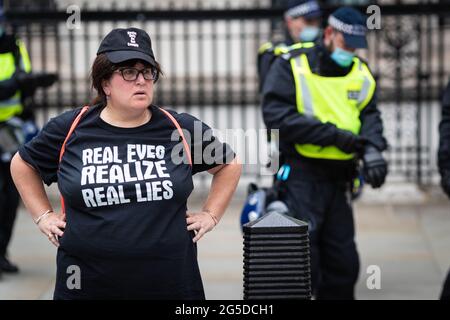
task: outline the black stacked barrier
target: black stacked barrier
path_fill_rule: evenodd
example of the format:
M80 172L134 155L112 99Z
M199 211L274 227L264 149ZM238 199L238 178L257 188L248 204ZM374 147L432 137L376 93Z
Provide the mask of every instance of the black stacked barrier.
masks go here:
M306 223L278 212L271 212L243 226L244 234L244 299L311 299L311 287L308 228Z

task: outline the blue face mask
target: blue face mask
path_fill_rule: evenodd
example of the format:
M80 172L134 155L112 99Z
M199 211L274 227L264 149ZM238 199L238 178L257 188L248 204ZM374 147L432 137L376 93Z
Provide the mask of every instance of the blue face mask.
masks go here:
M340 48L336 48L331 55L331 59L333 59L339 66L344 67L348 67L352 64L353 58L356 54L342 49Z
M318 27L312 26L306 26L301 32L299 36L300 41L303 42L309 42L313 41L318 37L320 29Z

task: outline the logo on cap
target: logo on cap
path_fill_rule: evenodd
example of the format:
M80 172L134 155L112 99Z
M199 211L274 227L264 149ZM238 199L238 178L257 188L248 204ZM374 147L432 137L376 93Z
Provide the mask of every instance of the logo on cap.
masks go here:
M137 33L134 31L128 31L127 33L130 38L130 42L127 43L128 46L139 47L139 46L136 42L136 37Z

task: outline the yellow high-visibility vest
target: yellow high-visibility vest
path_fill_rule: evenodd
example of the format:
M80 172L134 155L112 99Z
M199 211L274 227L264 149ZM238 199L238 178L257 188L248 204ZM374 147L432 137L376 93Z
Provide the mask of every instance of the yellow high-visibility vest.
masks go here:
M300 42L293 44L289 46L283 43L274 46L272 42L266 42L260 47L258 52L260 56L266 52L271 52L274 56L278 57L284 54L286 54L293 50L303 48L307 49L311 48L315 46L315 42ZM279 138L277 134L273 132L271 132L270 140L271 144L271 149L276 150L280 149L278 145L276 145L276 141L279 141ZM270 152L276 152L272 151Z
M371 73L366 64L357 57L353 57L353 66L350 72L346 76L338 77L325 77L312 73L306 54L301 54L290 58L292 70L295 81L297 111L307 117L313 117L324 123L329 122L335 125L340 129L348 130L355 134L359 134L361 126L359 116L361 112L367 105L373 96L375 91L376 83ZM310 144L296 144L295 148L300 155L311 158L338 160L349 160L353 158L355 154L348 154L333 146L321 146Z
M5 121L9 119L15 115L19 114L23 111L23 107L21 103L21 94L18 89L14 95L6 100L0 101L0 122ZM13 51L5 53L0 53L0 81L10 79L16 70L16 65ZM20 57L20 68L26 72L31 72L31 63L25 46L22 41L18 40L17 45L19 49Z

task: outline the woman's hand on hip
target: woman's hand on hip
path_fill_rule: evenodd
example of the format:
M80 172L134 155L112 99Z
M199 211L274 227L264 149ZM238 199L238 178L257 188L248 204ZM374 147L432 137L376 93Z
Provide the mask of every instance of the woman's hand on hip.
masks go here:
M187 212L186 215L187 226L187 230L190 231L194 230L195 234L193 241L194 243L201 239L204 234L212 230L216 226L216 222L210 213L204 211L200 212Z
M63 232L66 226L65 217L61 214L57 214L52 212L41 220L38 225L38 226L42 233L44 233L50 241L52 243L57 247L59 247L59 242L58 237L62 237L64 233Z

